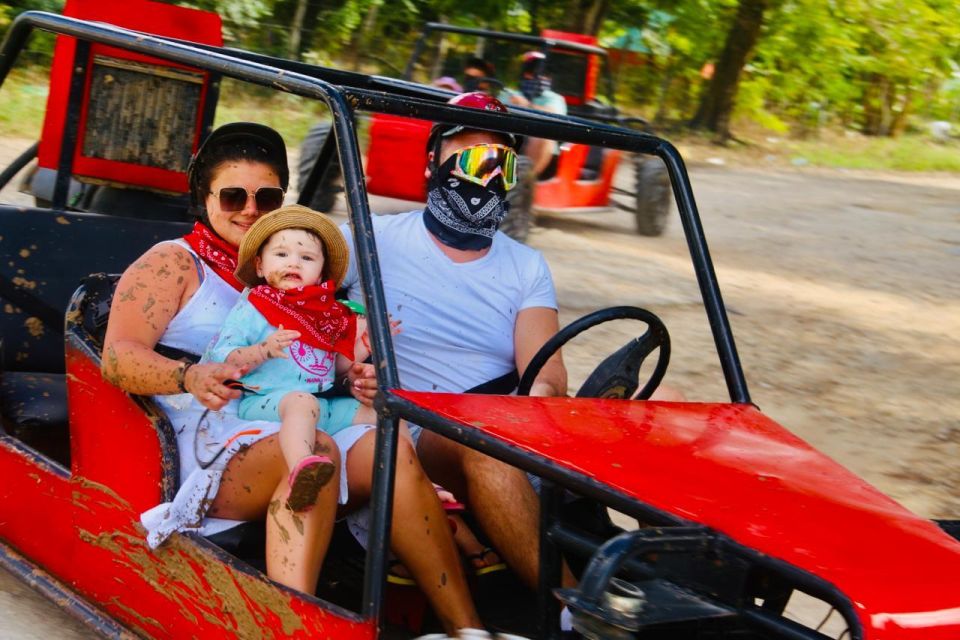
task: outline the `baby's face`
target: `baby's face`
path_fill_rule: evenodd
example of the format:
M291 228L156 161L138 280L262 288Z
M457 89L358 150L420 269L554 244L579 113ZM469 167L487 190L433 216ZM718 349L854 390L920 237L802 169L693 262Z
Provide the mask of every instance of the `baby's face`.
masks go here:
M255 261L257 274L273 287L284 290L318 284L322 277L324 262L323 248L321 242L315 235L302 229L284 229L273 234L263 246Z

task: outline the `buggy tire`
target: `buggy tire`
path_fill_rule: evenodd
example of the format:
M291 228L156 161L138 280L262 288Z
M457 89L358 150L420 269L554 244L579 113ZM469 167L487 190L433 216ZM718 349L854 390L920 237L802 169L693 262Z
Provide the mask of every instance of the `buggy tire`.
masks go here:
M325 142L331 131L332 123L323 120L310 128L301 146L298 164L298 180L297 185L299 190L305 184ZM339 159L334 155L328 178L325 182L321 183L313 194L307 206L320 212L329 213L334 207L338 194L343 191L340 181Z
M667 169L660 158L634 155L635 171L636 205L635 214L637 233L646 236L659 236L663 234L666 228L671 205L671 186Z
M532 172L532 164L529 158L525 156L517 156L517 168L518 180L514 188L507 192L506 200L509 204L509 209L507 215L501 223L499 230L518 242L525 243L528 237L533 221L532 207L535 184L535 177Z

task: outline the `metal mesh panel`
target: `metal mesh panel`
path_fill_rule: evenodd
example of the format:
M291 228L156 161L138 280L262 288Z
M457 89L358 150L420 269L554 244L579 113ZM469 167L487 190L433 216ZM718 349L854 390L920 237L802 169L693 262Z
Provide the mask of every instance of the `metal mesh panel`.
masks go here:
M198 121L203 74L98 55L94 59L86 123L81 154L85 156L185 172L189 162Z

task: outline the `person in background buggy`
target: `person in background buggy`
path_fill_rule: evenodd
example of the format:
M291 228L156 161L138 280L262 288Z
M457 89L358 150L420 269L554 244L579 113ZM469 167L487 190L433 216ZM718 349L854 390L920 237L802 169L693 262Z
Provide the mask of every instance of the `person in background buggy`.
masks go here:
M545 70L546 55L539 51L528 51L523 55L521 67L521 77L519 83L519 90L504 88L498 96L500 100L506 103L561 115L567 115L567 105L563 96L551 90L551 81ZM553 141L539 138L527 138L522 154L530 159L531 169L537 180L545 180L555 175L559 153L559 144Z
M472 57L467 59L464 65L463 76L463 92L481 91L495 97L503 89L503 84L496 77L496 73L494 64L480 57Z

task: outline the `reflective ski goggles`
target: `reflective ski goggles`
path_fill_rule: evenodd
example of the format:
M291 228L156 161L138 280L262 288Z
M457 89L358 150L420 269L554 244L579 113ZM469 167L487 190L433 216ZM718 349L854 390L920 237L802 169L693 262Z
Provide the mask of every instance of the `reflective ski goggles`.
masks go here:
M216 192L212 192L219 200L220 209L225 212L234 212L243 210L246 206L248 199L251 195L255 199L256 207L259 213L267 213L282 207L285 193L280 187L261 187L251 194L242 187L225 187Z
M513 188L517 183L516 153L511 147L497 144L479 144L456 151L454 165L451 175L485 187L497 176L501 176L506 190Z

